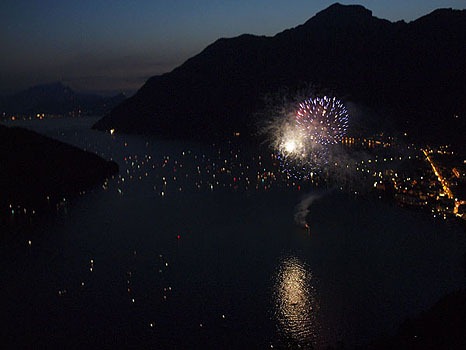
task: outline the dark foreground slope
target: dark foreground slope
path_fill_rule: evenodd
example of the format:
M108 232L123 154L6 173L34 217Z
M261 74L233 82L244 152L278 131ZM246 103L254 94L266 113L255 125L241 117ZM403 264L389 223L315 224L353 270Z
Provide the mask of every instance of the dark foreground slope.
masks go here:
M46 137L22 128L10 128L0 125L0 216L12 205L13 209L20 207L39 210L44 206L56 202L62 198L70 195L77 194L81 191L88 189L119 171L116 163L107 161L94 154Z
M245 35L229 39L218 40L171 72L150 78L136 95L120 104L96 124L95 128L103 130L112 128L129 133L153 133L170 137L225 137L236 131L250 133L254 124L250 116L261 109L264 95L282 88L293 90L310 83L325 91L329 90L338 95L378 110L388 111L403 128L411 126L414 131L438 133L438 126L444 127L444 121L455 114L466 115L466 11L444 9L436 11L413 22L392 22L374 17L370 11L361 6L334 4L298 27L284 31L272 37Z
M385 350L399 350L404 349L408 350L445 349L466 349L466 290L460 290L443 298L431 308L412 320L405 321L395 336L379 340L371 344L370 349Z

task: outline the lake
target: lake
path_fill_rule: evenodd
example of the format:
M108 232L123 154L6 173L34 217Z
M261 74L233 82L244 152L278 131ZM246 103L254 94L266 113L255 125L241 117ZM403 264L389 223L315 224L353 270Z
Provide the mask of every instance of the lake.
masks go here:
M447 293L465 287L464 255L466 251L465 233L455 224L434 218L424 213L407 210L381 200L357 198L336 190L321 188L301 188L279 180L261 156L232 145L210 146L187 142L162 140L146 136L112 135L89 129L96 119L88 117L7 122L8 125L23 126L114 160L120 165L120 174L101 187L76 198L65 199L55 212L11 228L1 236L0 261L2 279L1 298L1 321L2 343L10 347L30 346L110 348L114 346L164 348L322 348L340 342L351 346L365 344L382 334L393 334L404 319L418 315ZM308 230L297 224L295 218L300 203L309 203Z

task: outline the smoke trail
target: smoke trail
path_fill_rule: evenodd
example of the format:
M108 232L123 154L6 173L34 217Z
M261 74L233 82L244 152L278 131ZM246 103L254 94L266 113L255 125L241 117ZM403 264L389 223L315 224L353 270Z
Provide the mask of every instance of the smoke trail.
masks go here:
M326 193L319 193L313 192L303 196L302 200L298 203L295 209L294 219L296 224L302 227L309 229L309 225L306 219L310 212L310 208L313 202L318 199L324 196Z

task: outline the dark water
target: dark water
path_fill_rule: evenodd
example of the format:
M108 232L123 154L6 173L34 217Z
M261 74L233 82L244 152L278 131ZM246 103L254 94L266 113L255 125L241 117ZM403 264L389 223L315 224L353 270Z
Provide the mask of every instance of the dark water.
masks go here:
M296 207L308 192L271 181L259 158L231 148L227 150L187 143L163 141L151 138L103 134L88 129L94 118L18 122L48 135L96 152L120 163L120 175L101 188L76 199L69 199L53 214L2 234L0 253L1 279L1 325L2 343L10 347L30 346L95 347L210 348L321 347L341 341L349 345L364 344L380 334L394 332L401 321L422 311L447 293L465 286L463 255L466 251L465 235L458 227L423 214L404 210L380 201L356 199L335 191L318 190L310 208L310 232L296 225L294 218Z

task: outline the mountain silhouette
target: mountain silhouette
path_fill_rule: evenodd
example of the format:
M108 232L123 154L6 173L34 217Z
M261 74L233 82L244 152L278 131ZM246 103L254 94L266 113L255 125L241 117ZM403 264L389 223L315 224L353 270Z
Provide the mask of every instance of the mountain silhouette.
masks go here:
M224 138L236 131L248 136L253 133L255 122L253 115L264 107L264 96L284 88L294 92L311 83L319 91L330 91L336 95L379 111L385 111L400 128L436 137L445 133L449 119L456 115L466 116L466 14L464 10L440 9L409 23L401 21L395 23L374 17L371 11L359 5L342 5L337 3L320 12L303 24L270 37L247 35L218 40L171 72L150 78L135 95L120 104L94 125L101 130L113 128L126 133L152 133L168 137ZM449 130L458 133L456 125Z
M60 82L53 83L38 85L19 92L9 96L3 97L0 103L0 112L10 115L34 115L39 113L63 115L71 113L77 114L98 115L103 115L120 103L126 98L121 94L111 97L104 97L99 95L78 93L74 91L69 87L64 85Z

